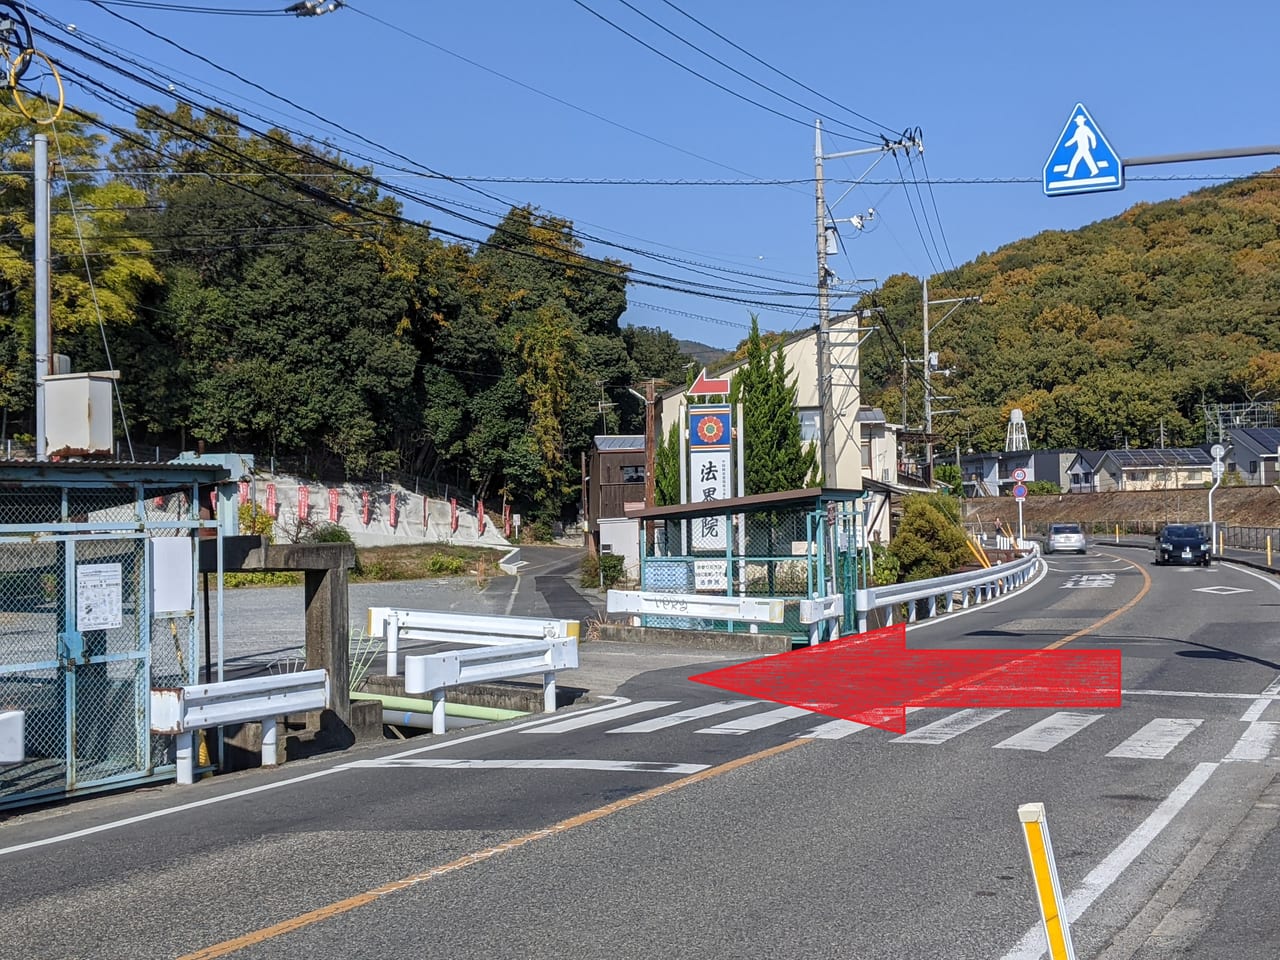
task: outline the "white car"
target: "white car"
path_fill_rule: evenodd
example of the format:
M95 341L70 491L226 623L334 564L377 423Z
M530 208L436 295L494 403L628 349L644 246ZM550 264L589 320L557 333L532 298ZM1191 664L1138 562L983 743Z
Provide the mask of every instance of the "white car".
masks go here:
M1056 523L1050 525L1046 540L1045 553L1049 554L1062 551L1086 554L1087 546L1085 536L1079 524L1071 523Z

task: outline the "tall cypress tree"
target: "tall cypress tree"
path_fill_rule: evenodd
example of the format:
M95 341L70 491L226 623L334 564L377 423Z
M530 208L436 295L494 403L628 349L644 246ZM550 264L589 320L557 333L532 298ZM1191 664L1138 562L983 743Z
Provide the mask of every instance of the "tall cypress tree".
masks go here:
M734 376L731 391L731 402L743 404L742 428L746 474L744 487L746 495L794 490L816 482L818 475L816 451L812 444L806 446L801 439L798 413L796 408L797 388L785 361L783 343L780 339L772 351L764 344L760 335L757 316L751 315L751 328L746 347L746 362Z

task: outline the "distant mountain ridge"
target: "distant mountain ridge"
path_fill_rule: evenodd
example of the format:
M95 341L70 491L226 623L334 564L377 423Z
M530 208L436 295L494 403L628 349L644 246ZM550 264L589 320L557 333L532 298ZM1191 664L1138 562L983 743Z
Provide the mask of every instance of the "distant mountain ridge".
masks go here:
M679 351L692 359L707 367L711 367L731 355L733 351L714 347L695 341L681 339L677 340Z
M944 436L943 448L956 443L987 450L1003 449L1011 410L1020 408L1034 449L1182 446L1205 442L1204 405L1245 403L1280 396L1280 170L1273 170L1157 203L1138 203L1117 216L1070 231L1050 230L1016 241L929 280L930 299L981 294L982 304L965 305L931 335L930 350L938 352L933 390L947 394L946 416L935 416L934 432ZM907 422L922 422L923 378L918 359L922 355L920 278L896 274L863 305L884 307L883 328L861 351L863 388L869 402L904 411Z

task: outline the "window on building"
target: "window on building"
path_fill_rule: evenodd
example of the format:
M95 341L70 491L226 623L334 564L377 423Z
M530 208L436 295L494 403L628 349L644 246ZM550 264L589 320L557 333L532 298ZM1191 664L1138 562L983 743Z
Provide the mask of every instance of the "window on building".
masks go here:
M623 483L643 483L645 480L645 467L642 465L621 466L621 478Z
M801 441L806 442L814 442L820 439L820 425L821 421L820 410L816 408L799 408L798 412Z
M1147 481L1147 471L1133 471L1131 475L1131 479L1136 482Z

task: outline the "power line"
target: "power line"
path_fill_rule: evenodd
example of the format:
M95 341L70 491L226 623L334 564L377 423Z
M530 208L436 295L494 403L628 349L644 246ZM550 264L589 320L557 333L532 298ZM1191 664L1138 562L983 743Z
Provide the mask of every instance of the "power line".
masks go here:
M811 126L810 121L798 118L782 112L734 90L701 73L655 47L589 6L582 0L572 0L572 2L590 14L664 60L733 97L789 122L796 123L806 127ZM873 140L864 140L859 142L873 143Z
M739 77L793 105L805 110L813 110L808 105L796 100L753 78L713 55L637 8L627 0L617 1L665 33ZM862 135L874 138L876 134L866 130L846 124L819 111L813 111L832 123L847 127Z
M163 2L159 0L100 0L99 4L174 12L232 16L265 17L276 17L295 16L292 12L279 8L254 10L235 8L229 9L225 8L193 6Z
M867 116L842 105L756 56L678 6L670 0L662 0L663 3L755 62L828 103L862 120L880 128L891 135L897 135L895 130Z
M248 166L263 170L265 180L273 178L310 198L347 213L357 212L379 217L391 222L422 230L422 225L404 216L373 208L329 194L297 178L285 176L254 158L215 140L111 88L68 67L67 73L182 130L190 136L221 150ZM626 271L625 265L608 263L582 254L575 254L579 259L577 269L628 283L726 302L789 313L799 312L794 307L760 299L760 291L721 287L640 271ZM492 241L485 241L432 225L429 232L480 248L490 248L520 257L546 263L563 264L561 259ZM320 223L330 222L305 209L259 192L233 180L220 181L271 204L308 216ZM71 110L87 122L102 126L117 136L149 149L151 145L134 134L77 110ZM519 241L550 248L563 257L563 249L535 238L516 236ZM324 158L309 157L317 162L334 164ZM343 229L341 222L331 222L335 229ZM219 180L218 173L208 173L210 179ZM785 292L774 292L770 296L787 296ZM120 109L120 105L104 98L107 103ZM656 279L638 278L635 273Z
M635 256L643 257L686 269L690 272L706 275L704 271L695 268L699 266L722 273L728 273L743 276L750 276L775 285L782 284L802 286L806 289L802 292L790 295L803 296L808 294L808 283L800 284L792 280L743 271L726 269L705 264L699 264L695 261L684 261L680 258L675 258L623 244L614 243L586 233L579 229L574 231L581 237L603 245L607 247L613 247ZM419 194L392 187L380 180L369 178L365 179L387 192L409 199L453 216L457 216L456 211L429 203L423 199L424 195L438 204L446 203L443 198ZM144 80L136 74L132 74L104 61L100 58L89 55L69 43L54 38L54 42L67 49L77 52L86 57L121 74L144 84L159 92L161 88L158 83L151 83ZM223 71L246 83L254 85L280 100L306 112L311 112L285 98L279 97L265 87L260 86L232 71L219 67ZM255 130L242 122L237 121L241 127L267 139L298 152L296 145L282 141L278 138L273 138L270 133ZM429 168L423 167L432 178L457 182L456 178L434 171ZM352 171L345 167L341 167L332 176L339 177L363 176ZM396 156L402 156L390 150L381 144L356 134L361 139L384 151ZM514 207L515 203L481 190L475 190L482 195L500 202L511 202ZM215 97L210 98L231 110L240 111L239 107ZM153 73L156 72L143 64L131 60L127 57L121 57L138 68ZM491 216L502 217L501 213L478 207L473 207L469 209L478 210ZM165 41L191 55L203 60L203 58L172 41ZM264 122L274 125L272 121L253 113L252 111L241 111ZM287 131L296 135L305 140L312 139L297 131L282 127ZM357 152L352 155L371 163L378 162ZM203 106L196 103L188 97L178 97L194 106ZM104 45L88 40L96 48L105 52ZM135 22L116 14L112 15L129 23ZM466 222L479 223L473 218L461 217ZM768 288L761 288L755 292L772 293ZM398 169L411 174L415 172L402 167ZM455 200L450 202L464 206L468 205ZM496 229L487 224L478 224L492 229ZM681 266L684 264L693 264L697 266ZM146 27L139 27L145 31ZM309 159L316 159L309 155ZM343 130L347 128L338 127Z
M558 104L628 133L711 165L735 172L745 177L752 177L750 173L716 160L712 159L635 129L610 118L570 102L446 48L406 29L357 8L348 3L345 8L406 37L444 54Z

